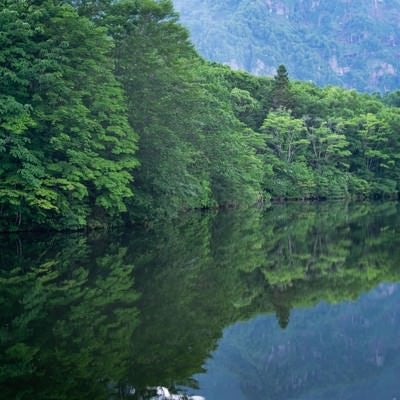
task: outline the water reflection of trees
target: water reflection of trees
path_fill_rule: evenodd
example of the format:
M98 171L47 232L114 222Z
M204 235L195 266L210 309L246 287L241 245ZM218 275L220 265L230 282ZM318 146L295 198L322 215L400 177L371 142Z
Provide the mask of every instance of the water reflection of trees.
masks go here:
M126 376L132 335L138 320L138 312L135 303L138 294L133 288L133 267L126 263L126 248L112 244L100 249L96 242L90 243L85 236L58 236L49 240L23 241L23 251L19 249L16 256L2 247L2 261L0 277L0 301L2 305L0 336L0 355L1 363L0 382L3 397L9 399L96 399L105 398L113 391L118 391L121 377Z
M164 223L149 230L135 230L109 234L58 236L34 240L25 239L3 241L1 250L0 295L2 306L0 338L1 386L8 397L50 398L83 399L106 398L114 391L123 391L124 384L134 385L138 389L161 384L171 388L178 384L197 385L190 378L201 369L205 359L216 346L224 328L238 320L244 320L259 313L275 313L282 328L290 327L290 316L292 308L312 306L321 300L336 302L354 298L383 281L399 281L399 216L397 203L350 206L339 204L312 205L291 204L275 206L265 212L257 209L186 215L178 222Z
M399 391L397 378L393 381L391 377L396 376L400 363L398 335L400 324L400 313L398 309L400 298L400 291L398 285L383 285L360 301L341 304L334 307L322 304L315 308L295 313L287 330L279 331L271 319L265 317L253 319L249 323L236 325L227 330L220 345L218 361L214 362L219 370L225 371L230 380L234 381L236 388L239 384L244 398L278 400L284 398L318 399L357 398L390 398ZM217 368L211 366L210 376Z
M133 371L138 382L159 382L170 386L177 382L182 383L201 367L203 361L215 347L224 327L236 321L246 319L258 313L275 313L282 329L289 324L291 308L312 306L322 300L334 303L355 298L383 281L397 281L400 277L398 266L399 218L396 203L350 206L341 204L303 205L293 204L274 207L265 213L255 210L226 212L215 216L209 215L193 216L180 225L172 224L159 229L152 239L147 238L147 247L135 261L139 270L138 283L141 289L140 309L145 318L135 336L136 350ZM133 238L129 238L132 248L139 247Z

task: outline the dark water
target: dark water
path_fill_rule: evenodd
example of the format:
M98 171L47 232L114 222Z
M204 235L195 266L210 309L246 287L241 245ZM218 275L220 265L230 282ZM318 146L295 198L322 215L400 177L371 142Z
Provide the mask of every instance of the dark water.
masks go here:
M400 206L396 203L349 205L337 203L313 205L293 204L274 206L268 211L252 210L187 215L177 222L161 224L152 229L90 234L25 235L0 238L0 399L57 399L74 400L149 398L148 388L161 385L176 393L199 394L210 400L287 399L306 400L377 399L400 400L400 284Z

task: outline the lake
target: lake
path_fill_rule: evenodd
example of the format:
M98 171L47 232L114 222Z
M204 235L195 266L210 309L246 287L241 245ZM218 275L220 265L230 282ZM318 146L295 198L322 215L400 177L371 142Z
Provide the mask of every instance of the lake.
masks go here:
M159 223L147 229L141 228L84 234L24 234L1 237L0 250L0 398L39 400L149 399L160 385L173 393L202 396L208 400L291 399L302 400L381 399L400 400L400 254L400 206L397 202L350 204L333 203L272 205L268 210L255 209L186 214L177 221Z

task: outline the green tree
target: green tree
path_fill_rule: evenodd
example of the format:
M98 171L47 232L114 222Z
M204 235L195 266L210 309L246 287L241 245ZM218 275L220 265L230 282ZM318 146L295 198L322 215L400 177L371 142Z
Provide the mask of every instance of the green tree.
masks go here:
M400 107L400 90L399 90L386 94L383 99L385 103L391 106L396 107Z
M251 96L250 92L234 87L231 91L230 95L233 108L233 110L238 119L250 127L254 126L253 116L258 113L261 108L261 104L255 99Z
M169 215L174 215L179 211L184 209L204 207L210 204L211 190L205 166L206 161L199 147L201 139L201 130L196 118L196 109L200 100L200 86L196 81L195 70L200 61L189 42L186 30L177 23L177 18L170 1L133 1L115 2L100 24L105 25L115 41L114 56L116 64L116 74L123 86L128 98L128 114L130 123L139 134L139 148L138 157L141 164L136 175L136 197L130 208L132 219Z
M85 17L80 17L71 6L49 0L32 3L27 1L14 2L3 0L0 15L2 29L0 67L5 77L1 82L0 151L2 155L0 193L1 212L9 228L14 217L18 225L30 226L39 224L48 227L80 228L88 224L111 223L122 213L126 211L126 202L132 195L133 170L137 164L135 156L137 138L128 123L124 95L113 75L113 64L109 56L112 45L104 30L97 27Z
M201 72L205 93L203 98L204 104L199 110L201 121L203 121L203 141L202 148L208 162L208 168L214 202L219 206L233 205L246 205L253 204L262 199L262 162L257 153L257 149L263 147L262 138L251 129L247 127L236 118L230 102L231 92L225 82L224 70L219 67L210 67L206 65Z
M349 144L343 132L344 128L344 124L342 119L333 119L333 118L327 121L321 121L318 127L312 126L307 129L307 136L309 140L312 153L311 163L317 168L329 164L334 167L348 167L348 156L352 155L348 148Z
M306 127L303 120L294 118L292 117L290 112L283 109L279 109L269 113L263 123L261 130L267 143L279 158L285 162L290 163L301 154L305 146L309 145L309 139L306 138Z
M293 108L293 95L291 89L287 71L285 65L279 65L276 75L274 77L271 95L271 105L273 109L284 108L289 110Z
M315 186L313 172L306 163L306 153L309 146L310 142L306 134L306 126L303 119L298 119L293 117L290 112L284 109L279 109L268 114L262 125L261 130L267 145L267 150L264 155L265 175L264 184L264 188L275 197L306 198L313 196Z

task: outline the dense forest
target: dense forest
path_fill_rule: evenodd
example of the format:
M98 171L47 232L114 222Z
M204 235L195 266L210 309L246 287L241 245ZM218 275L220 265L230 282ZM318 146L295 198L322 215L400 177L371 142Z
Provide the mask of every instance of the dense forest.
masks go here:
M400 126L399 91L386 96L361 94L336 87L319 88L313 84L289 80L287 70L282 64L273 79L257 77L203 60L196 52L185 28L180 25L171 0L36 0L0 0L0 230L93 228L178 215L182 210L250 205L276 199L311 199L387 197L397 196L399 188Z
M273 75L278 64L285 64L296 79L308 80L320 85L332 84L369 92L385 92L398 89L400 82L400 61L398 55L400 43L400 34L398 28L400 21L400 0L218 0L174 0L174 4L181 15L182 21L190 30L193 41L200 54L207 59L226 64L259 75Z

